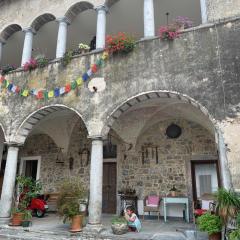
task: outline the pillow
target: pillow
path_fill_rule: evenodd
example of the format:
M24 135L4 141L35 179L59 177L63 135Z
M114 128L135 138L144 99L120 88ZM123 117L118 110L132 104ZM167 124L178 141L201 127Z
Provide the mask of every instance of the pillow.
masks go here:
M154 207L159 205L159 196L148 196L147 201L147 206Z

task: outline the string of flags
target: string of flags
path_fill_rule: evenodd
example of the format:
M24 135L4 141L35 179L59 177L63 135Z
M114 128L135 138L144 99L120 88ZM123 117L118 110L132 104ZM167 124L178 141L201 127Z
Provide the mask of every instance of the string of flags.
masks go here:
M79 77L75 80L68 83L64 86L60 87L54 87L56 88L50 90L42 89L35 89L21 88L5 78L5 76L0 75L0 78L1 90L4 89L8 90L10 92L14 93L23 97L33 96L37 99L39 100L44 99L46 100L55 97L59 97L64 95L77 88L78 87L82 86L82 84L90 79L95 74L108 58L109 56L108 52L106 51L105 50L101 57L97 59L96 63L93 64L83 75Z

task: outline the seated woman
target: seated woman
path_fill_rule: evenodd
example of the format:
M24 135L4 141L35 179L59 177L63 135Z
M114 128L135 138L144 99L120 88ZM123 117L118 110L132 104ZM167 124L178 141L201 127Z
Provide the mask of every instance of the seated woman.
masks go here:
M132 206L128 206L125 210L124 212L125 216L126 221L127 219L129 230L131 231L135 231L140 232L141 227L141 223L137 216L134 212L134 208Z

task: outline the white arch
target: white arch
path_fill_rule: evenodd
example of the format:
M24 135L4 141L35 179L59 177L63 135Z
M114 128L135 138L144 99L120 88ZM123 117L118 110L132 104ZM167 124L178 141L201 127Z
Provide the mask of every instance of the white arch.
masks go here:
M53 14L49 13L44 13L40 15L33 20L31 24L31 28L35 30L36 31L37 31L45 24L56 19L56 18Z
M76 110L73 108L69 107L65 105L59 104L55 104L51 105L45 106L33 112L26 117L17 129L16 134L11 137L11 142L15 142L21 144L23 144L34 126L40 121L51 114L56 112L59 111L68 110L73 112L77 114L83 122L86 127L87 131L89 131L88 130L82 115Z

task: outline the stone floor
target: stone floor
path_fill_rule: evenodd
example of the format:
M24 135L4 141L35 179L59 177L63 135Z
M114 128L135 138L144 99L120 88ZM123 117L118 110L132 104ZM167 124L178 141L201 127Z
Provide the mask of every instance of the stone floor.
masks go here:
M90 231L85 228L83 232L76 234L70 234L68 230L70 225L66 224L63 224L61 219L54 214L47 214L44 218L40 219L34 217L32 226L28 229L24 230L22 227L18 227L0 226L0 239L23 239L42 240L40 239L49 240L56 240L54 239L63 240L67 239L92 240L110 240L114 239L125 240L207 240L208 238L206 235L198 232L194 234L195 226L191 224L186 223L180 220L170 220L166 223L163 222L163 220L157 221L157 219L145 219L142 223L143 227L141 233L129 233L119 236L113 235L111 229L111 220L112 216L108 215L104 215L102 223L105 230L98 233Z

